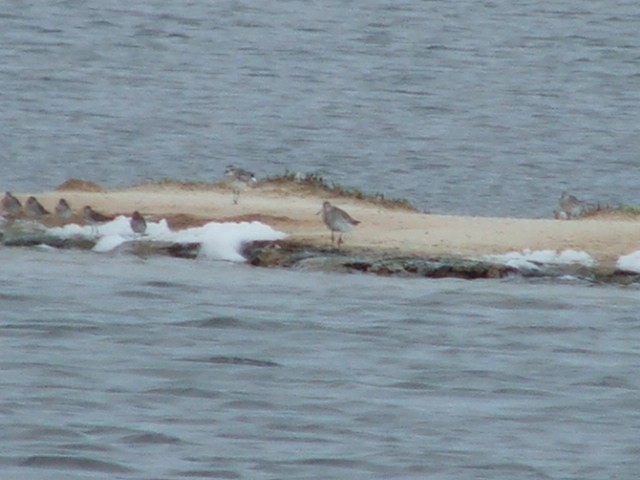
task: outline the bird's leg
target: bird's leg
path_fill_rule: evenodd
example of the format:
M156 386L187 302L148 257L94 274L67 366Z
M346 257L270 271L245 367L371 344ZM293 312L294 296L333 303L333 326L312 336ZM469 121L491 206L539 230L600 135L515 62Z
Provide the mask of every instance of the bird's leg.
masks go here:
M233 202L234 204L238 204L239 196L239 192L238 190L234 190L233 193Z
M338 248L340 248L340 245L343 243L342 234L339 235L338 244Z
M331 243L333 247L335 241L333 229L331 232Z

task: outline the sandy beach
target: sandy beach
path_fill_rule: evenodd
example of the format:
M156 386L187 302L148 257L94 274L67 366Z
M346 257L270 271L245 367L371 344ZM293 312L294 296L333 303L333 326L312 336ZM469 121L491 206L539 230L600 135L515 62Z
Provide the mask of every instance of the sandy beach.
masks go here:
M527 250L561 250L570 249L587 252L599 262L601 269L613 268L618 257L640 249L640 223L631 217L600 217L580 220L528 219L453 216L423 213L403 208L384 206L374 200L363 200L310 191L295 184L285 185L263 184L242 193L238 204L233 204L231 192L225 185L166 183L148 184L119 189L105 189L83 182L69 181L54 191L15 194L22 200L33 194L51 211L60 197L65 197L76 212L86 204L105 213L130 215L136 209L152 219L166 218L174 230L203 224L209 221L261 221L287 234L295 241L313 246L330 245L330 235L318 212L326 198L362 222L345 237L344 250L352 252L428 257L449 256L467 257Z

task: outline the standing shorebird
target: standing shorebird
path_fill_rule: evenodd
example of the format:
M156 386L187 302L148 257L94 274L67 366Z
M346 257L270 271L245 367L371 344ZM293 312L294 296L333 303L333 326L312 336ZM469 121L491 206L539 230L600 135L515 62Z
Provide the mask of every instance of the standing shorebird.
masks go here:
M55 208L55 212L58 217L63 220L67 220L73 216L73 212L68 203L64 198L60 198L58 203Z
M584 206L584 202L580 200L576 197L564 191L561 196L559 200L560 211L560 215L569 219L578 217L582 212Z
M91 225L95 235L99 234L98 233L98 226L114 219L116 217L106 215L96 211L87 205L83 209L83 219L86 224Z
M5 213L12 215L18 215L22 213L22 205L20 201L14 196L10 192L6 192L2 200L2 208Z
M231 186L233 193L233 203L237 205L240 196L240 192L249 186L257 182L255 175L253 173L237 167L233 165L228 165L225 170L226 182Z
M317 213L322 213L322 218L325 224L331 230L331 240L333 245L335 241L334 232L339 232L338 247L343 243L342 237L342 233L347 233L351 230L353 226L357 225L361 222L354 219L346 212L338 207L332 206L328 200L323 202L322 210Z
M25 210L28 215L32 217L37 218L41 217L41 216L50 214L34 196L29 196L25 204Z
M143 216L137 210L133 212L130 221L130 225L133 232L139 235L143 235L146 231L147 225L145 220Z

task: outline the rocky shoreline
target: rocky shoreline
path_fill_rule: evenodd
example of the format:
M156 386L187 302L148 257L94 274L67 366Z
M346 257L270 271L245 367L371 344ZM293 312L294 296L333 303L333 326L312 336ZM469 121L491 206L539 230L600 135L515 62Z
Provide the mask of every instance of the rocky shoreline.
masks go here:
M432 256L426 257L383 254L359 249L338 249L318 246L304 241L286 239L274 241L256 241L245 243L242 248L242 254L250 265L263 268L280 268L314 272L357 273L408 278L501 279L509 277L559 279L564 277L578 279L589 282L625 285L640 282L640 275L636 273L601 268L596 265L591 267L579 264L541 264L526 268L519 267L482 259L450 256ZM96 245L96 241L85 237L61 238L51 234L45 227L33 222L17 223L0 229L0 243L6 247L31 247L44 245L58 249L70 249L91 250ZM141 256L164 255L192 260L198 257L201 245L197 242L181 243L137 239L123 243L114 252Z
M470 280L481 279L501 279L510 277L550 279L573 278L589 282L625 285L633 283L640 283L640 275L634 272L601 269L597 266L590 267L578 264L540 264L530 268L520 268L502 263L475 258L453 257L449 256L439 257L395 256L320 248L299 242L285 240L273 242L253 242L244 246L243 253L250 265L266 268L287 268L308 271L358 273L409 278L454 278Z

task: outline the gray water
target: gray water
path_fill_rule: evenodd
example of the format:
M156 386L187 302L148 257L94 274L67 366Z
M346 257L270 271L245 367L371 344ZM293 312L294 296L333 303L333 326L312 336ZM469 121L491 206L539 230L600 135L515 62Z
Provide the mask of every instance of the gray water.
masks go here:
M545 282L510 279L502 281L416 280L259 269L229 263L0 247L0 478L22 479L336 478L537 479L636 479L640 470L640 335L638 287L610 287L566 279ZM302 1L130 2L6 1L0 12L0 175L4 190L47 191L73 176L117 187L152 179L219 180L226 164L234 162L264 177L288 170L321 173L327 180L409 200L431 212L548 217L564 188L590 201L637 203L640 87L640 6L635 2L538 2Z
M414 280L266 270L220 262L167 259L34 250L0 250L1 276L0 362L2 366L0 460L3 479L132 478L136 479L215 478L416 478L565 479L636 478L640 468L640 379L640 334L637 289L596 288L578 283L529 285L511 281Z
M0 177L5 188L17 191L46 191L74 176L113 186L158 179L220 180L226 163L238 163L262 177L289 171L319 172L329 181L410 200L421 208L440 213L550 217L561 191L567 188L588 201L639 203L636 172L640 147L640 5L634 1L485 2L469 1L226 1L206 2L102 1L9 2L0 14Z

